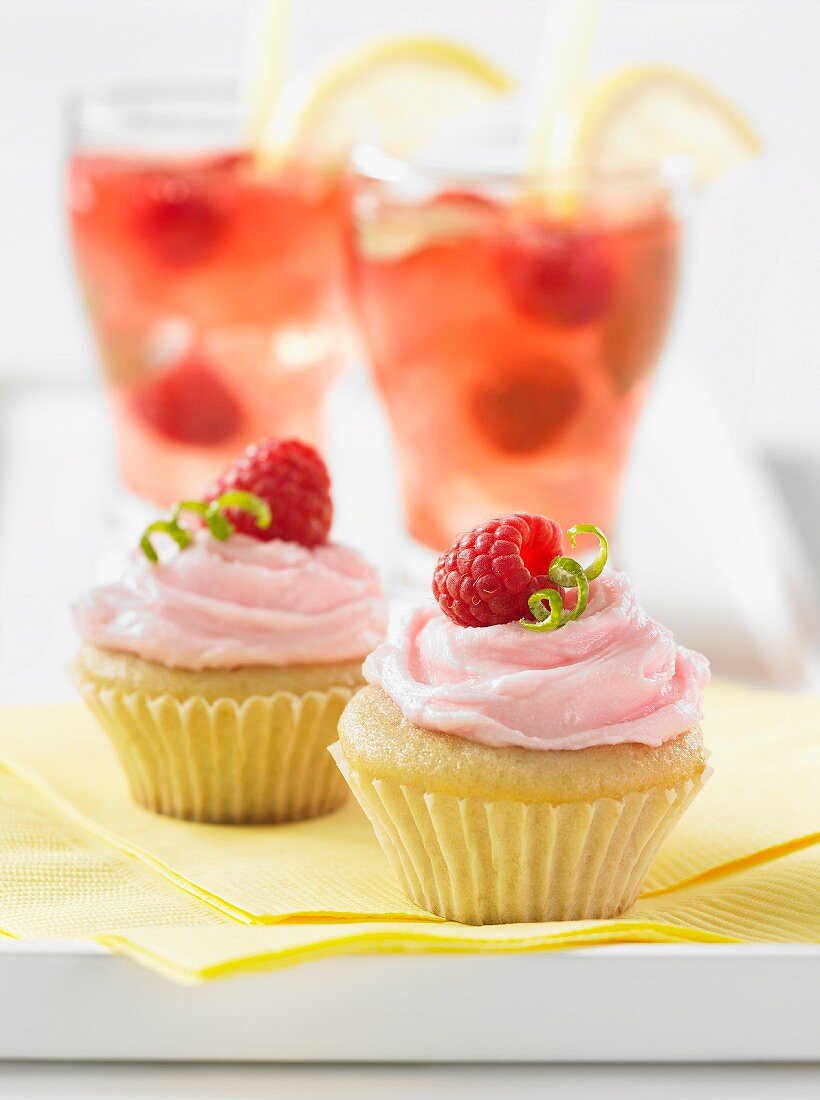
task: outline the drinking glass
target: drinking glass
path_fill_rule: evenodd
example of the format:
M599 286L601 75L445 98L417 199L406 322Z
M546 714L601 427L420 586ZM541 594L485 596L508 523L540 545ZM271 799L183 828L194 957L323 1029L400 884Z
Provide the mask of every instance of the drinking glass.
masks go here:
M676 287L681 232L678 183L654 166L613 172L576 171L570 176L541 179L534 189L520 170L401 161L369 148L356 151L350 284L364 345L393 430L408 530L419 543L439 551L480 520L519 509L548 514L565 526L590 521L610 530L615 520L624 469L636 425L671 316ZM490 162L505 163L505 146L496 144Z
M242 142L243 119L237 89L227 81L172 81L121 83L75 99L71 113L71 153L67 171L67 204L77 271L96 340L113 417L120 474L127 489L158 504L199 494L244 446L264 435L296 436L320 445L324 397L345 356L345 323L340 283L346 210L341 177L301 160L260 161Z

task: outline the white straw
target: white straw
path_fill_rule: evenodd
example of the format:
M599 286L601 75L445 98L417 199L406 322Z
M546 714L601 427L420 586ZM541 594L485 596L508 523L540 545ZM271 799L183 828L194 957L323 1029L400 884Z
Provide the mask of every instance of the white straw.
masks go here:
M546 9L534 87L530 155L529 162L531 175L534 179L552 172L560 172L571 167L573 139L579 103L585 89L589 64L596 36L602 0L551 0Z
M251 148L259 148L265 144L265 137L283 85L291 20L291 0L266 0L260 18L254 22L249 52L249 78L247 90L247 117L246 136Z

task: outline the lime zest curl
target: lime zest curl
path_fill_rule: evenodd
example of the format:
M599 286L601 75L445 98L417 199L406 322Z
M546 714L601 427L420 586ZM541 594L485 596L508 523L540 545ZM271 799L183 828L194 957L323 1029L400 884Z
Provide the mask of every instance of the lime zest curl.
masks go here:
M191 533L177 523L175 519L168 518L155 521L147 527L140 540L140 548L148 559L155 564L160 560L151 540L151 535L157 533L163 533L170 536L181 550L185 549L192 539Z
M593 561L584 571L588 580L594 580L601 574L608 560L608 540L600 528L591 524L576 524L569 528L566 533L571 546L575 549L578 533L584 533L593 534L599 541L600 546L598 553Z
M564 611L563 601L559 592L549 587L535 592L529 597L528 603L530 610L536 621L531 621L523 618L519 620L520 624L529 630L537 632L545 632L554 630L564 625L563 615ZM549 613L544 606L544 599L549 603Z
M139 542L140 548L151 563L158 564L159 558L151 538L154 534L162 533L172 538L181 551L193 541L193 533L179 522L183 512L191 512L203 519L211 535L219 541L226 541L235 531L235 527L224 513L224 509L235 508L252 515L260 529L269 528L272 521L271 509L266 501L254 494L243 490L232 490L209 502L190 500L177 502L170 508L167 517L153 522L146 528Z
M564 589L577 588L578 595L575 607L563 617L562 625L580 618L587 606L589 593L589 580L584 569L578 562L571 558L563 556L558 556L553 560L548 571L548 575L552 581Z
M255 494L244 490L231 490L216 498L208 508L218 511L221 509L234 508L247 512L252 515L256 522L256 526L261 529L266 529L270 527L272 520L272 514L270 506L266 501ZM226 523L230 522L225 518Z
M174 504L170 510L169 517L172 522L178 522L182 512L191 512L201 517L206 523L209 529L214 536L221 539L226 538L231 534L232 526L225 516L220 517L230 529L223 535L223 526L218 523L219 510L214 510L210 504L204 502L192 500L186 500Z
M550 588L540 589L529 596L528 605L535 621L524 618L519 619L519 624L529 630L537 632L548 632L562 627L582 616L588 604L590 583L600 575L608 561L608 541L601 529L591 524L576 524L568 529L566 533L571 546L575 548L578 534L593 534L599 540L599 550L593 562L585 568L573 558L561 554L552 559L548 571L548 578L562 589L577 589L577 600L571 611L566 611L562 593ZM550 605L548 612L544 600Z

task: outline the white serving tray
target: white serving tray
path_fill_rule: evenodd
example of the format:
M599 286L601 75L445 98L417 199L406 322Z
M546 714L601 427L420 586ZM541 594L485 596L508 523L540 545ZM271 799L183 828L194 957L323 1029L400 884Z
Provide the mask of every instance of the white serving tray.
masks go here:
M14 942L0 945L0 1059L30 1059L289 1062L294 1061L443 1062L820 1061L820 946L619 946L520 954L359 955L308 962L286 969L194 986L178 985L98 947L80 943Z

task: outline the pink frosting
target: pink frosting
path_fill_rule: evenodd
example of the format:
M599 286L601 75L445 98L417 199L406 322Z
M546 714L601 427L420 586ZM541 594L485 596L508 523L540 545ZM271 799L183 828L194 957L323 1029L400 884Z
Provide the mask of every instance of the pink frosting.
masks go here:
M185 551L172 553L162 564L152 566L139 551L120 581L93 589L77 601L74 610L76 624L84 639L101 647L128 652L168 666L191 669L230 668L252 665L279 666L326 663L364 658L385 636L387 616L386 605L376 571L353 549L330 543L310 550L296 543L274 540L265 542L238 534L223 542L202 531Z
M645 615L626 576L613 572L592 583L588 607L581 618L553 632L540 634L526 630L517 623L470 629L455 625L436 606L414 610L403 622L397 641L382 644L367 660L363 669L369 682L383 688L409 720L418 726L493 746L520 746L533 749L581 749L591 746L634 742L655 746L682 733L701 718L701 692L709 678L708 662L699 654L676 645L669 631Z

